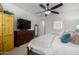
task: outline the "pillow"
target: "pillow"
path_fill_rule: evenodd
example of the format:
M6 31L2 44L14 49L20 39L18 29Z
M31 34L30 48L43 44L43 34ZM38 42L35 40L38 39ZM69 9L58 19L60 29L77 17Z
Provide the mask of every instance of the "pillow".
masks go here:
M70 41L74 44L79 44L79 34L74 34L71 38L72 40Z
M61 42L64 43L68 43L70 40L71 34L69 33L64 33L61 38Z

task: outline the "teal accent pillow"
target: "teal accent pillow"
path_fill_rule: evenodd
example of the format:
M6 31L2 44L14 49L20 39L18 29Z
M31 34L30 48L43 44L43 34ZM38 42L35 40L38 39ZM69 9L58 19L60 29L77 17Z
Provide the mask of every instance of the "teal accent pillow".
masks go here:
M70 40L71 34L69 33L64 33L61 38L61 42L64 43L68 43Z

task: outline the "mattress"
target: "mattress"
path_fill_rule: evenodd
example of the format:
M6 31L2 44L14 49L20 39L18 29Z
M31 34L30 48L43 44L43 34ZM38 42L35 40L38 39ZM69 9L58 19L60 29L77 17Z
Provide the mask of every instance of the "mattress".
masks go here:
M34 52L38 53L38 54L51 55L79 55L79 45L72 44L71 42L67 43L62 43L60 37L61 36L56 36L53 38L54 40L51 45L50 47L46 48L44 48L40 46L34 45L32 43L28 46L31 47L32 47Z
M55 53L53 54L60 55L79 55L79 45L76 45L70 42L68 43L63 43L62 44L61 39L58 38L53 42L52 47L53 45L53 50ZM51 51L52 51L52 50L51 49Z
M44 52L37 49L32 48L32 51L40 55L45 55L45 53Z

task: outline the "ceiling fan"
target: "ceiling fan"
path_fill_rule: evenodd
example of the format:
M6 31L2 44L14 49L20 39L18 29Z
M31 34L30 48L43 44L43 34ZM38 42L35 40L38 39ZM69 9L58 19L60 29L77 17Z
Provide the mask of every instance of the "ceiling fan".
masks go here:
M63 3L57 4L58 5L51 7L53 8L49 8L49 5L51 4L47 3L45 7L43 4L39 4L40 7L44 9L44 11L40 12L36 12L36 14L39 14L43 12L45 13L45 17L46 16L51 13L58 14L60 13L56 11L52 11L57 8L58 8L63 5Z

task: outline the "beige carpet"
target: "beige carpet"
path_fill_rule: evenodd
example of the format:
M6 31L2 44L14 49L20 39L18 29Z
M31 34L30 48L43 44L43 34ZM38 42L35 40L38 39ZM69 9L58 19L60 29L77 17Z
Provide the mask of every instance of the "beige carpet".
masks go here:
M27 49L26 48L28 44L27 42L26 44L24 44L20 46L15 48L11 51L4 54L5 55L27 55Z

